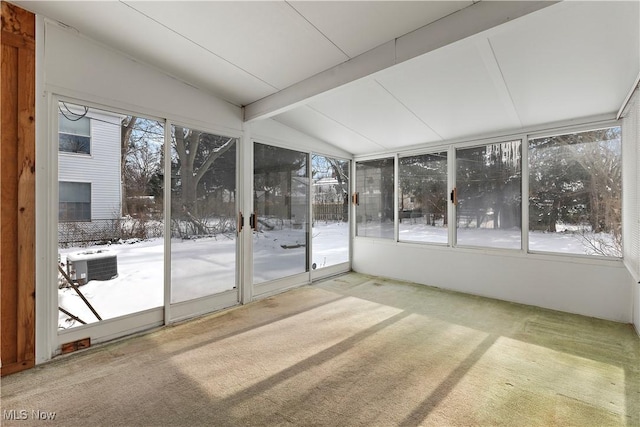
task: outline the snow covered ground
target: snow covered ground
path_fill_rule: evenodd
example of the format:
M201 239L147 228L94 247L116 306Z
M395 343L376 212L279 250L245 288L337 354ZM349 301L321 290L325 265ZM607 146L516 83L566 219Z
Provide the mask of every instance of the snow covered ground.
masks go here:
M116 254L118 263L118 277L107 281L93 280L79 288L104 320L164 305L163 275L164 245L162 237L145 241L135 241L118 244L93 246L89 248L70 248L58 249L64 265L68 254L87 251L108 250ZM232 289L236 286L236 239L234 233L192 240L172 239L171 244L172 303L179 302L210 295ZM286 229L269 231L264 229L254 235L254 283L260 283L305 271L305 234L302 230ZM349 228L347 223L322 223L313 226L313 262L318 268L348 262L349 252L348 242ZM98 320L72 288L59 289L58 305L89 324ZM80 325L59 312L59 328L65 328Z
M163 305L163 278L164 246L162 237L149 240L84 248L70 248L60 249L61 262L65 264L67 254L92 250L107 249L116 254L118 263L118 277L107 281L91 281L79 288L104 320ZM236 239L234 234L190 240L171 239L172 303L184 301L233 289L236 284ZM306 239L303 230L283 228L254 233L254 283L260 283L304 272L305 268ZM348 240L349 224L340 222L317 222L312 230L312 262L319 268L348 262L349 250ZM583 237L573 233L553 233L531 232L530 237L530 250L534 251L576 254L589 254ZM458 232L462 244L472 246L495 246L520 249L520 230L463 229ZM417 224L403 223L400 232L400 241L447 243L447 228ZM72 288L59 289L59 306L79 317L87 323L98 321ZM79 325L60 312L59 327L66 328ZM370 235L381 235L389 230L376 230L370 225L366 228Z

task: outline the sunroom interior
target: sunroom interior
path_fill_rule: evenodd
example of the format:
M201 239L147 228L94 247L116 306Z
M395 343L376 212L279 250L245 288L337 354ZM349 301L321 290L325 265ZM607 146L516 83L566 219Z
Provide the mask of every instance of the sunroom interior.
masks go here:
M640 3L628 1L284 2L77 2L3 1L3 28L18 8L34 13L35 172L34 319L27 332L5 332L26 323L6 320L7 305L19 306L28 293L5 293L8 281L3 278L2 374L50 361L66 351L100 343L265 298L350 271L632 325L640 332ZM15 344L33 332L33 345Z

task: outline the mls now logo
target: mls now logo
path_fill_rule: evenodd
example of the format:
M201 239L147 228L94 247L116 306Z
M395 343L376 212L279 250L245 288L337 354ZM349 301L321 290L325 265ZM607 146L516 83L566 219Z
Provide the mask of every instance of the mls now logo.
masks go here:
M37 410L27 411L29 410L3 410L3 419L6 420L16 420L16 421L32 419L33 420L40 420L45 421L54 420L56 416L56 412L48 412Z

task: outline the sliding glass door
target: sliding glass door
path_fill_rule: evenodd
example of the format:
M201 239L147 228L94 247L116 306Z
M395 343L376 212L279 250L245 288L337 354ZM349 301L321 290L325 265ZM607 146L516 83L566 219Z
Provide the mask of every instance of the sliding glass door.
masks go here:
M236 138L218 135L173 124L171 131L171 303L179 303L220 293L237 290L236 269L236 244L237 240L236 225L237 200L236 177Z
M75 103L60 101L54 114L58 121L56 136L58 169L57 178L58 199L57 246L58 265L55 269L58 307L58 333L63 335L62 342L73 340L75 335L83 337L88 335L84 332L73 332L103 324L107 321L162 307L163 303L164 222L163 205L162 156L164 142L164 121L99 109Z
M57 136L58 181L57 185L58 237L56 280L58 307L58 346L89 337L96 342L213 311L309 282L313 278L347 270L349 259L349 161L253 142L253 178L251 206L241 205L238 184L239 139L193 127L61 101L56 115L59 123ZM239 211L244 211L246 229L238 229ZM246 246L241 245L239 237L246 235ZM251 182L244 181L245 191L249 191ZM249 278L241 284L240 277Z
M349 237L350 233L349 210L349 173L350 161L313 154L311 157L313 194L312 207L312 260L311 269L318 271L349 262Z
M309 230L309 175L308 154L296 151L254 142L254 166L253 195L254 211L250 220L253 231L253 284L259 284L309 271L308 250L310 241Z

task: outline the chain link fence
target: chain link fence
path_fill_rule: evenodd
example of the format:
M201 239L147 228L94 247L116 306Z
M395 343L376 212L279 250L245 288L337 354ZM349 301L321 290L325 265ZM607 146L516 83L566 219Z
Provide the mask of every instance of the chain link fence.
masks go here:
M58 227L58 244L63 247L67 246L98 244L130 239L145 239L163 236L163 221L158 220L127 218L120 218L118 219L96 220L89 222L59 222Z

